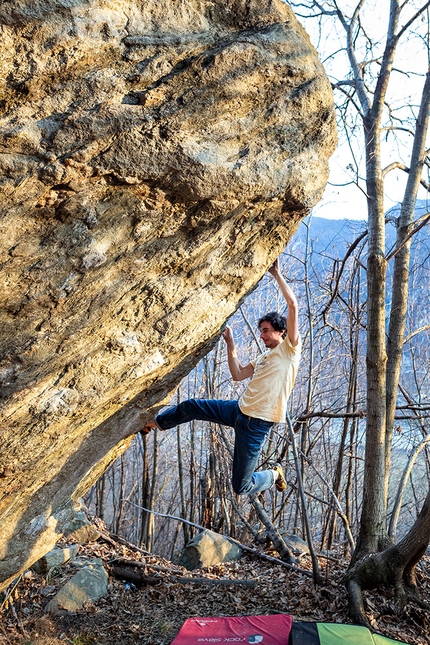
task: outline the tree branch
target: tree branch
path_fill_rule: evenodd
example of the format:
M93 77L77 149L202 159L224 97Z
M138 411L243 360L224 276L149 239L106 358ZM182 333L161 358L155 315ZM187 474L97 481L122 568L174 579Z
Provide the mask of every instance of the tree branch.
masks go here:
M347 48L348 56L353 72L356 85L356 89L364 115L368 114L371 108L371 103L365 87L362 68L357 61L353 43L353 33L356 24L359 18L361 8L365 0L359 0L349 24L347 24L343 15L339 13L339 16L346 31L347 39Z
M404 344L410 340L416 335L421 332L430 329L430 325L426 325L419 328L407 336L404 340Z
M333 83L331 84L332 88L333 89L337 89L345 95L354 106L358 114L363 118L363 113L359 104L357 104L353 97L345 90L343 89L342 85L348 85L354 87L355 87L355 85L354 81L348 82L344 81L346 82L340 81L342 82Z
M402 170L409 174L412 170L403 163L397 161L390 164L382 170L382 176L384 177L393 170L398 169ZM430 193L430 184L421 178L419 183Z
M311 412L301 415L296 418L296 423L300 423L305 421L310 418L331 418L335 419L354 418L365 418L365 410L360 410L357 412L351 412L349 413L345 412L333 413L321 411Z
M423 216L423 221L410 232L403 240L401 244L397 247L385 258L388 263L407 243L415 234L425 226L430 219L430 213L428 213Z
M402 36L418 17L429 7L430 7L430 0L424 5L424 6L420 8L400 30L396 36L397 43Z
M324 321L328 310L336 297L338 293L339 285L342 274L345 267L346 262L351 255L357 247L360 242L367 236L368 230L366 229L351 245L347 251L342 261L338 274L336 278L335 287L331 297L328 303L322 312L322 316Z
M396 537L396 528L401 508L402 500L405 488L413 466L419 454L430 441L430 434L428 434L415 449L409 458L409 460L404 470L398 486L396 497L393 508L390 520L388 532L390 537L395 541Z
M307 456L302 453L303 457L306 461L313 469L317 475L323 482L327 488L331 495L334 501L336 511L343 521L349 544L354 551L355 549L355 543L347 516L343 513L342 507L337 496L332 488L326 480L316 468L311 460Z
M310 571L301 569L272 556L269 556L257 550L243 544L231 537L223 536L231 542L239 546L243 550L252 554L262 559L278 564L287 568L298 572L309 577L313 577L313 575ZM153 511L138 505L128 500L123 500L126 502L134 506L139 509L155 515L157 516L182 522L194 527L202 531L207 530L205 527L176 516ZM213 530L211 531L220 535L220 534Z

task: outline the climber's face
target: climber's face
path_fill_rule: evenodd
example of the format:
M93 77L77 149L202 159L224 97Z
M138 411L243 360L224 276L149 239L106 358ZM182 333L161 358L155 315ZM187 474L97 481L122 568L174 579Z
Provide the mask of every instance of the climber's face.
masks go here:
M284 331L276 331L273 327L271 323L267 321L263 321L261 324L259 329L260 333L260 337L264 344L266 348L270 349L276 347L282 342Z

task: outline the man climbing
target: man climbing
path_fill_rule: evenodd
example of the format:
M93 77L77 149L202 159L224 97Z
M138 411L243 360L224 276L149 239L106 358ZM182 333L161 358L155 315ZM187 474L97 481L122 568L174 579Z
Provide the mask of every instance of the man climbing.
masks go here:
M232 482L233 490L238 494L251 494L261 492L275 485L280 492L286 489L286 483L281 466L277 463L273 469L254 472L266 436L274 423L285 423L287 401L293 387L300 359L301 345L298 324L298 305L294 294L280 272L279 263L277 259L268 271L277 282L288 306L287 318L276 312L270 312L259 320L258 326L266 351L249 363L242 365L238 360L232 331L228 326L222 334L227 346L229 369L234 382L252 377L239 401L190 399L168 408L145 426L142 432L146 433L155 427L166 430L192 420L202 420L233 427L235 431Z

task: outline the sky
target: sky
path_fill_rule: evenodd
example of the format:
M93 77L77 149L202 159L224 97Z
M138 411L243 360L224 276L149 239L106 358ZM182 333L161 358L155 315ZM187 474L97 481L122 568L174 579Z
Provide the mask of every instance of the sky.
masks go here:
M430 14L426 12L416 23L414 32L400 41L388 89L386 123L392 129L387 129L382 139L381 151L383 168L396 160L408 167L412 145L412 136L409 130L414 127L425 76L429 66L428 41ZM339 127L339 146L330 160L330 178L323 198L313 209L314 216L336 219L367 219L367 211L364 178L364 157L361 120L350 111L348 118L350 132L357 133L350 138L351 147L343 130ZM302 17L304 4L302 0L299 8L292 6L309 35L332 83L348 78L350 64L343 47L345 40L345 31L337 19L326 17L320 26L318 19L309 20ZM375 58L375 62L366 67L366 80L370 89L373 85L372 75L379 71L379 60L385 41L391 0L365 0L362 8L361 21L368 39L356 39L360 62ZM396 170L387 174L385 181L385 211L402 200L408 175L402 170ZM409 0L404 6L404 14L401 18L399 28L423 5L424 0ZM338 4L347 16L351 14L357 3L349 0L338 0ZM418 199L430 199L427 191L423 187L419 189ZM354 181L357 176L361 177L361 189L357 187ZM339 91L335 91L335 100L339 101L342 95ZM322 4L329 9L333 2L328 0ZM423 177L430 183L430 174ZM368 46L372 41L372 51Z

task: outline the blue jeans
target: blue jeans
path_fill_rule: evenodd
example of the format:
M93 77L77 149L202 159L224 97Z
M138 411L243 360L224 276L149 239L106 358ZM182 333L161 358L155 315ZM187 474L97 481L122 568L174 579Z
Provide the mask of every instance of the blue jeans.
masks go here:
M182 402L178 405L170 407L165 411L156 416L155 421L161 430L166 430L192 420L203 420L233 427L235 431L235 438L233 462L232 482L233 490L238 494L249 494L261 492L271 487L274 483L274 474L272 470L254 472L265 439L273 423L244 415L240 410L237 401L191 399Z

